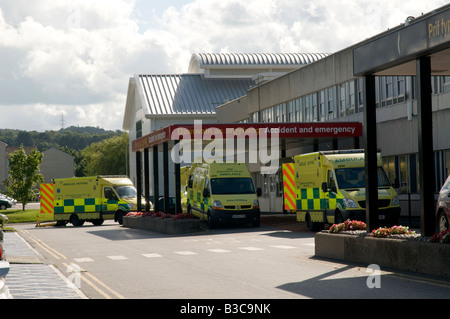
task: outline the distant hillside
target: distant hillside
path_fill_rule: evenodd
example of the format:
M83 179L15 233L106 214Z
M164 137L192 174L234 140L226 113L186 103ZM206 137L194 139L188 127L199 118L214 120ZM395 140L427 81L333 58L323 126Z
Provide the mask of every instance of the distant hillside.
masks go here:
M51 148L59 149L62 147L67 147L70 149L78 151L93 143L116 136L120 136L123 132L119 130L113 131L108 131L100 128L92 127L78 127L73 126L57 131L48 131L42 132L5 129L0 129L0 140L6 143L10 146L36 146L41 152Z

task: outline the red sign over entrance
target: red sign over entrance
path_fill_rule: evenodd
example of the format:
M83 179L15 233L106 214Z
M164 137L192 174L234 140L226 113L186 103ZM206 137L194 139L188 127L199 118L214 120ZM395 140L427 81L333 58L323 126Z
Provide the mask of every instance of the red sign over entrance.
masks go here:
M215 138L252 138L264 134L269 138L275 133L280 139L287 138L328 138L351 137L358 137L362 136L362 124L358 122L315 122L313 123L243 123L221 124L205 124L201 125L187 124L170 125L161 129L139 138L132 142L132 151L135 152L172 140L176 140L186 138L194 139L201 138L205 135L212 136Z

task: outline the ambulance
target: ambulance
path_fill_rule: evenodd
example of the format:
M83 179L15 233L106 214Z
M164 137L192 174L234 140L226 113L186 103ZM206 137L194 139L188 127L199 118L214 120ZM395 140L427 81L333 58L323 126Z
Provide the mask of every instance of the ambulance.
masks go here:
M284 187L285 207L292 211L296 211L296 217L298 222L306 222L311 231L321 230L325 224L340 223L348 219L366 221L365 170L364 150L357 150L323 151L294 156L294 162L290 164L283 164L283 173L286 180L290 180L293 187ZM381 227L398 224L401 208L397 194L390 182L382 166L381 155L379 152L377 161L378 183L378 204L377 219ZM293 190L288 194L287 189Z
M137 207L137 193L135 188L130 179L125 176L95 176L91 177L82 177L54 179L53 183L41 184L41 212L45 207L49 212L53 212L55 221L57 226L64 226L69 222L75 226L82 226L85 221L91 222L95 225L101 225L104 220L113 220L122 224L122 219L129 211L136 211Z
M245 163L220 163L215 162L211 163L193 164L190 171L186 189L187 193L187 211L199 218L207 221L210 228L213 228L218 225L224 223L230 223L251 224L255 227L260 226L260 211L258 198L261 194L261 189L255 189L253 181Z

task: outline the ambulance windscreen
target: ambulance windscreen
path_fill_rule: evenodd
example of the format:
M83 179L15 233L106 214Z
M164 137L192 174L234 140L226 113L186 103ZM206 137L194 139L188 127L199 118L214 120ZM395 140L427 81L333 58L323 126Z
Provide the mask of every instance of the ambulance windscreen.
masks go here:
M119 187L115 187L115 189L118 194L120 198L135 198L137 197L137 193L135 187L133 186L117 186Z
M255 190L253 182L251 178L212 178L211 181L211 193L214 194L255 194Z
M335 173L337 181L337 184L340 189L357 188L365 188L365 167L354 167L352 168L345 168L335 169ZM378 172L378 187L391 186L390 182L383 168L378 167L377 174Z

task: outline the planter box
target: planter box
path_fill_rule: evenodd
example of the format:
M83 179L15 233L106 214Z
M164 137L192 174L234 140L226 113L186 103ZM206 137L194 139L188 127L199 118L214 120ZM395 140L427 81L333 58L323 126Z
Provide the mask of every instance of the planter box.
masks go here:
M450 279L450 244L442 244L403 239L377 238L368 236L340 234L333 234L322 232L315 235L315 256L336 259L368 265L372 264L376 264L383 267L408 271L428 275L432 275L443 278Z
M123 216L123 226L133 228L145 229L148 230L166 234L182 234L187 233L196 232L200 231L200 219L181 219L174 221L171 219L162 219L158 217L137 217Z

